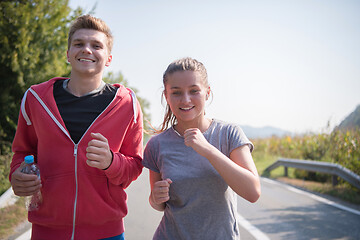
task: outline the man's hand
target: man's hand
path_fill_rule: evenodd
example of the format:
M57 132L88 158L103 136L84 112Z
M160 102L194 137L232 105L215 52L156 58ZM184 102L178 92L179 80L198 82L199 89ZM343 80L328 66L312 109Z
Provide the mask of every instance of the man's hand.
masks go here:
M29 196L34 194L40 190L41 186L41 181L38 177L37 175L31 174L27 174L20 172L24 165L24 161L20 166L20 167L15 170L12 175L11 180L11 184L15 195L20 196Z
M106 169L111 165L113 157L109 146L108 141L102 134L98 133L90 133L93 138L88 144L86 157L87 157L87 163L89 166L104 170L105 169Z

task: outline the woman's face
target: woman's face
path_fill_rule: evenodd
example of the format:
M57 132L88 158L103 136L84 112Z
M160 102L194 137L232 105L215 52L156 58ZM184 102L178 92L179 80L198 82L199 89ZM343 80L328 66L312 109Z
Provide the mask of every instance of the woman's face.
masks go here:
M169 105L172 112L175 116L179 124L186 123L198 122L204 118L204 113L205 103L207 99L210 92L210 88L203 83L203 81L198 73L193 71L178 71L168 75L167 80L165 86L165 96L166 100Z

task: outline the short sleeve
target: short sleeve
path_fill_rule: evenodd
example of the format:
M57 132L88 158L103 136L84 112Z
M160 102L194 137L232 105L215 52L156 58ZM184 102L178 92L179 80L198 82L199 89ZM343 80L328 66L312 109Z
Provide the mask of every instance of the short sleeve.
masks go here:
M253 143L249 140L243 131L240 126L233 124L235 125L230 125L229 134L229 153L230 153L235 149L244 145L248 145L250 149L250 152L252 152L254 148L254 147Z
M148 142L145 148L144 153L143 161L142 162L143 166L155 172L160 172L159 163L159 159L158 154L159 150L159 146L156 140L153 136Z

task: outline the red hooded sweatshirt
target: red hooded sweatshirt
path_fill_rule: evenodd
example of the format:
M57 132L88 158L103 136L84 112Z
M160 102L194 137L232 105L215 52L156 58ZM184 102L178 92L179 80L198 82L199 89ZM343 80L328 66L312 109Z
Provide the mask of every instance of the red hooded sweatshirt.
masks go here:
M39 210L30 212L28 218L32 225L32 239L97 239L115 236L124 232L123 218L127 215L127 196L124 190L129 184L139 176L142 170L143 134L143 125L141 108L132 91L119 84L114 84L118 89L114 98L102 113L91 124L77 144L74 143L69 134L61 117L53 95L53 88L54 82L66 78L54 78L46 82L30 87L24 95L21 106L17 130L12 146L14 154L11 165L10 177L23 161L26 155L34 155L41 172L42 190L43 201ZM107 138L110 149L113 154L113 162L107 170L101 170L87 165L86 150L88 143L92 139L90 132L100 133Z

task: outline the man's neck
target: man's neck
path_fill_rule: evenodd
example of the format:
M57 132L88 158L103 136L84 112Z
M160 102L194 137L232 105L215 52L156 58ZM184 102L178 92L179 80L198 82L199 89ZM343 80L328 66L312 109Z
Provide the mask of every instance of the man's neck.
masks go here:
M102 79L102 75L97 75L89 77L80 76L74 75L76 74L71 74L70 77L70 81L68 82L67 89L74 95L79 97L85 95L90 92L91 92L99 87L101 83Z

